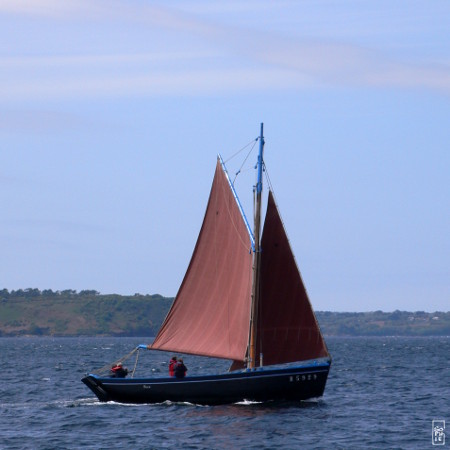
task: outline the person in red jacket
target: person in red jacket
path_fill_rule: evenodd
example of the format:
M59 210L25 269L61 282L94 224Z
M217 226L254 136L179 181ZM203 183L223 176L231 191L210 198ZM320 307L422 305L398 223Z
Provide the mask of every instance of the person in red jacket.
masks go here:
M175 374L175 369L177 365L177 357L175 356L173 356L170 361L169 364L169 376L173 377Z
M123 367L121 362L120 362L111 368L111 377L121 378L125 378L128 373L128 369Z

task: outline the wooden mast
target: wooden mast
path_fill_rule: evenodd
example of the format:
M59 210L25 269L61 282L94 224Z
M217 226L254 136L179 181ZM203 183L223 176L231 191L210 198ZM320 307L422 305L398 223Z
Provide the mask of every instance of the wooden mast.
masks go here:
M254 221L254 231L255 245L253 265L252 298L250 324L249 347L249 351L247 364L247 368L255 368L256 364L257 323L259 298L260 260L260 239L261 217L262 176L263 164L263 150L264 146L263 127L263 123L261 123L259 142L259 151L257 165L256 203ZM260 365L262 365L262 354L260 360Z

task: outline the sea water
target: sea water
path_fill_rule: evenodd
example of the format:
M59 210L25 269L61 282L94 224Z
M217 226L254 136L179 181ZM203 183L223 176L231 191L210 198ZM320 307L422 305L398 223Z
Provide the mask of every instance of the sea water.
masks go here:
M109 449L113 448L152 449L180 448L185 449L327 449L331 448L352 449L405 449L450 448L450 337L428 338L352 338L328 337L327 342L333 361L324 397L310 401L287 403L242 403L223 406L202 406L187 404L125 405L114 403L100 403L80 380L85 373L112 362L147 340L140 338L0 338L1 377L0 392L0 449ZM140 351L136 375L166 375L170 354L156 352ZM226 369L228 363L183 355L190 374L210 373ZM433 421L441 425L448 424L449 428L440 432L440 441L433 441ZM125 363L133 371L135 362L134 356Z

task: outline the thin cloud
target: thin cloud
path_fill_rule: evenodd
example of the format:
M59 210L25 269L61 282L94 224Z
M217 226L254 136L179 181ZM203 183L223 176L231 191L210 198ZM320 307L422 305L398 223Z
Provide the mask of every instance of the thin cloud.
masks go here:
M93 8L88 8L88 3L84 1L74 0L66 0L62 1L54 0L3 0L0 4L0 13L2 13L40 17L51 17L53 18L68 17L76 13L80 14L87 11L88 9L93 10Z
M450 66L434 64L422 65L417 63L401 62L380 52L359 46L340 43L320 42L281 39L276 42L272 41L267 43L266 51L258 53L258 59L271 65L291 70L308 77L312 80L320 80L329 85L340 86L372 87L421 88L437 90L450 95Z
M0 98L10 101L31 98L69 98L73 96L164 95L193 94L197 95L259 89L297 89L326 86L428 89L450 94L450 72L448 64L434 65L417 62L401 61L386 53L350 43L309 39L296 36L285 37L272 32L255 31L227 25L183 10L139 3L118 1L93 3L82 0L60 2L55 0L5 0L0 6L0 12L62 18L69 20L88 19L98 21L119 21L130 26L137 23L144 24L172 36L174 42L183 42L183 35L209 45L210 52L182 49L167 53L129 54L125 53L97 55L87 54L52 56L12 57L0 59L0 67L4 68L1 78ZM52 68L51 73L40 69Z
M5 101L12 101L66 98L77 99L81 96L90 97L101 97L138 95L161 96L188 95L204 95L266 89L284 89L287 81L291 88L294 82L299 84L297 76L286 71L273 69L263 69L259 70L251 69L204 69L200 70L191 70L161 71L144 74L124 74L111 77L106 74L98 76L92 75L82 78L68 76L36 81L32 80L26 80L13 86L0 85L0 97Z
M78 68L86 66L94 67L99 66L138 64L148 63L159 64L174 61L190 60L211 57L211 53L203 52L181 52L176 52L129 54L125 53L113 54L90 54L68 55L21 56L7 56L0 58L0 68L7 69L13 69L20 68L25 70L30 69L56 67L73 67Z

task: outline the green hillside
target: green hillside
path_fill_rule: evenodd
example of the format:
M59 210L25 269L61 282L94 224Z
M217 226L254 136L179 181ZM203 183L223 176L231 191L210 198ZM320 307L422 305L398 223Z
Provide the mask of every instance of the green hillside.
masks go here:
M450 312L440 312L428 313L421 311L415 312L397 311L391 312L384 312L380 311L360 313L354 312L317 312L316 316L323 332L328 335L341 336L450 336Z
M31 289L12 291L3 288L0 292L0 336L42 335L65 336L154 336L162 323L173 300L159 295L143 295L137 294L133 296L109 295L102 295L92 290L77 292L73 290L58 291ZM322 312L318 311L316 315L324 335L347 336L450 336L450 312L438 312L432 313L395 311L391 313L382 312L352 313Z
M163 297L159 295L141 295L137 294L133 296L107 295L100 295L95 291L83 291L79 293L71 290L55 292L49 290L40 292L36 289L28 289L24 291L0 291L0 336L35 335L54 335L58 336L95 335L151 336L155 334L163 320L173 299Z

